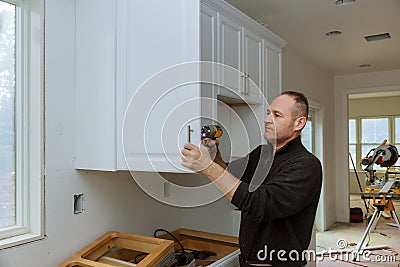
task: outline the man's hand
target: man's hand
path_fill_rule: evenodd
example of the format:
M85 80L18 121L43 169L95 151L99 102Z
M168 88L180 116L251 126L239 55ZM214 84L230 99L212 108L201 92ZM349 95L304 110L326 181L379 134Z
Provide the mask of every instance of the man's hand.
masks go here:
M182 166L183 166L193 171L201 173L205 171L211 164L213 161L209 151L211 151L210 147L207 147L202 144L198 147L190 143L185 143L183 150L181 151L182 155ZM215 145L214 143L214 147L215 149Z
M213 161L217 163L219 165L225 169L227 168L227 166L225 162L223 161L219 148L219 141L217 140L213 140L209 139L210 141L208 142L212 142L215 146L216 150L216 152L210 154L215 155Z
M202 144L198 147L190 143L186 143L182 152L182 166L194 171L201 173L208 177L209 180L214 183L217 188L230 200L232 200L232 198L241 181L235 177L226 170L226 165L222 159L218 149L218 141L209 139L203 139Z
M190 143L186 143L183 147L182 152L182 166L196 172L202 172L208 167L209 167L212 162L212 160L210 154L206 146L201 145L198 147Z

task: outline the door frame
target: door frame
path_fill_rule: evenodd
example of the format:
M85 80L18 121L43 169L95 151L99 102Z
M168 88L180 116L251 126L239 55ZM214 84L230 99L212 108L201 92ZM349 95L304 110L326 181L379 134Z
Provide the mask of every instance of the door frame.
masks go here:
M348 99L351 94L369 93L395 91L400 91L400 85L395 85L393 86L382 86L370 87L350 88L346 88L340 91L336 96L335 103L335 135L336 151L335 155L336 169L336 189L340 188L340 190L336 190L336 220L340 222L349 222L350 218L349 172L348 149L349 142L348 137L349 133L348 124L349 115L348 108Z
M324 137L324 115L325 109L324 105L318 102L309 99L309 107L313 109L314 111L313 123L314 127L313 128L314 132L313 137L313 148L315 155L320 159L323 170L324 174ZM325 179L323 179L320 198L317 210L315 221L315 226L318 231L325 231L327 226L326 214L325 187Z

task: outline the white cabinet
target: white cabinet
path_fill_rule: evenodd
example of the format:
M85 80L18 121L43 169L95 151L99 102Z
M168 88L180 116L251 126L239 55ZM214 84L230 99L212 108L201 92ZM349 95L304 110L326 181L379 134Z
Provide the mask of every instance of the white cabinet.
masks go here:
M277 97L281 92L281 53L278 49L271 46L264 45L264 60L265 64L264 73L264 79L265 89L267 93L266 97L269 104L271 103L273 99Z
M242 70L243 70L242 55L242 27L238 24L224 15L219 15L219 25L220 33L219 37L220 53L220 57L219 62L223 64L238 70L238 72L231 72L224 68L220 70L219 75L220 82L223 87L219 88L218 94L229 98L238 99L244 94L245 77Z
M201 43L200 48L200 56L203 61L217 62L217 53L218 49L217 44L217 28L218 24L217 19L217 11L202 3L200 13L200 29L201 33L200 40Z
M196 70L181 64L191 61L199 60L199 49L200 45L199 26L200 7L196 1L176 0L170 1L148 0L144 1L130 0L127 4L126 56L127 60L127 98L132 100L128 106L123 130L124 152L129 169L144 171L180 172L188 171L181 166L181 151L184 143L188 141L190 134L192 143L199 145L200 139L200 131L202 120L201 98L202 94L199 84L185 84L194 81L198 81L199 75ZM188 126L192 132L188 132Z
M220 71L220 80L223 87L219 90L218 94L230 98L236 99L242 102L262 104L263 90L263 39L254 33L224 15L220 15L219 25L220 29L220 50L221 52L219 62L236 69L240 71L229 76L230 72Z
M243 71L245 74L244 97L247 102L254 103L262 104L263 94L263 39L257 35L247 29L243 29L243 38L244 42L243 49Z
M76 4L76 150L75 165L77 169L118 171L130 169L140 171L181 172L187 171L180 166L180 150L189 137L193 143L198 145L200 141L200 130L202 125L226 120L226 130L232 138L227 141L232 151L228 156L241 156L249 149L244 146L242 131L250 132L251 147L261 142L262 138L254 128L262 120L264 109L257 86L263 89L265 85L275 86L269 79L280 79L264 64L281 64L276 59L285 41L274 35L222 0L172 0L168 1L150 0L78 0ZM219 115L217 100L227 96L237 100L239 96L252 105L257 114L253 114L244 106L233 107L231 111L223 110ZM241 71L220 73L218 68L200 69L189 63L200 61L221 62ZM278 48L275 56L269 57L263 45L268 38ZM238 95L224 94L217 82L236 91ZM243 120L238 122L230 114L238 113ZM206 75L210 83L198 83Z
M117 97L117 90L120 84L116 74L119 62L117 51L120 35L117 35L117 1L111 0L81 0L76 2L76 24L80 26L76 28L76 144L75 164L76 168L104 170L115 170L117 166L117 148L115 144L118 137L118 132L115 126L117 115L117 108L119 104Z

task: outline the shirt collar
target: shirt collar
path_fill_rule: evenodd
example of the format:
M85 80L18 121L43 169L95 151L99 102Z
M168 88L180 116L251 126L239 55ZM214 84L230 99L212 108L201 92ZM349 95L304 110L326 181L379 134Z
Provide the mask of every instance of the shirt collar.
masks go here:
M301 135L299 135L299 136L295 138L292 140L291 140L282 147L277 151L276 150L276 154L280 154L288 150L289 150L294 147L299 145L300 143L301 145Z

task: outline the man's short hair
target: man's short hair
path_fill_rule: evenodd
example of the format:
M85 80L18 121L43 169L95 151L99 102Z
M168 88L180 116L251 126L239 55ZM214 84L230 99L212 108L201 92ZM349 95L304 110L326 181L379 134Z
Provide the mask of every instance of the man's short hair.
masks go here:
M300 117L305 117L307 120L309 111L309 106L308 101L304 94L294 91L285 91L280 94L282 95L287 95L294 99L295 100L295 104L292 110L292 114L294 120Z

